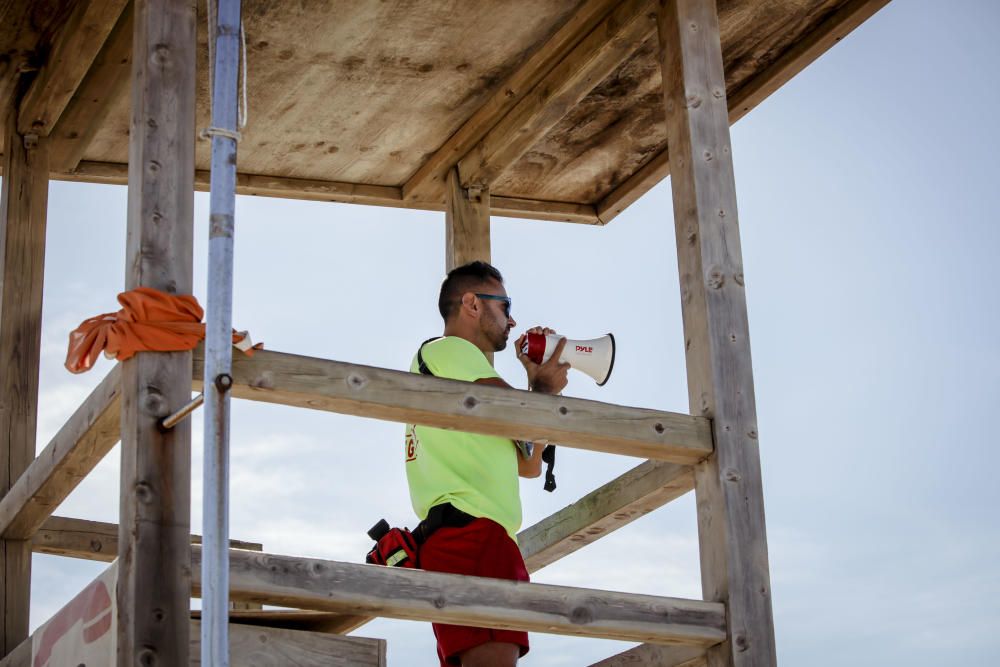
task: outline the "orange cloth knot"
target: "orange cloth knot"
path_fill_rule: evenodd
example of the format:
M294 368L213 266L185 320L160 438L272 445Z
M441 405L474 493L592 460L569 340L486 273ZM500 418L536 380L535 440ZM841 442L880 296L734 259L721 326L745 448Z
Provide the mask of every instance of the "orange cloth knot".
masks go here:
M70 372L81 373L91 369L101 351L108 357L123 361L130 358L140 351L183 351L193 349L205 336L205 325L201 322L204 312L193 295L172 295L149 287L141 287L118 294L118 301L124 307L115 313L107 313L87 319L71 332L65 366ZM246 339L246 333L234 333L233 342L238 343ZM248 355L263 346L258 345L244 350Z

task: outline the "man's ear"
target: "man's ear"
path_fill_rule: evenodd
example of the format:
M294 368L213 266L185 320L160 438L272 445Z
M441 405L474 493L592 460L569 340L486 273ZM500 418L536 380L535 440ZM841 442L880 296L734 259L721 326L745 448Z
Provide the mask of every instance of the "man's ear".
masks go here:
M469 291L463 294L461 301L461 306L463 310L468 310L472 314L477 313L478 309L477 301L475 295Z

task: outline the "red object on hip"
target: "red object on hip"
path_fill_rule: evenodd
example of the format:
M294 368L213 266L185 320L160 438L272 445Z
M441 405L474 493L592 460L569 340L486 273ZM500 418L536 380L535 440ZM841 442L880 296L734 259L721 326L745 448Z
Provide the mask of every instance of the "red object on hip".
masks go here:
M522 581L530 581L519 547L509 536L503 527L490 519L479 518L464 527L440 527L420 548L420 568L430 571ZM434 623L433 629L438 642L438 654L441 666L460 665L460 656L463 652L487 642L503 642L519 645L521 657L529 651L528 633L522 631L500 630Z

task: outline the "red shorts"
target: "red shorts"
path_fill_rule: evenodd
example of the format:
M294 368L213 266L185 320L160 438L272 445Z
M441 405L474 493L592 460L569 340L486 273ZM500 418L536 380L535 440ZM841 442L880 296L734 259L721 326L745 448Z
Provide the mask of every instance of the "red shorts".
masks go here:
M430 571L523 581L528 581L529 577L520 550L502 526L489 519L479 518L464 527L441 527L420 547L420 568ZM529 651L528 632L489 629L434 623L433 628L436 637L441 667L460 664L460 655L467 650L488 642L503 642L519 645L521 657Z

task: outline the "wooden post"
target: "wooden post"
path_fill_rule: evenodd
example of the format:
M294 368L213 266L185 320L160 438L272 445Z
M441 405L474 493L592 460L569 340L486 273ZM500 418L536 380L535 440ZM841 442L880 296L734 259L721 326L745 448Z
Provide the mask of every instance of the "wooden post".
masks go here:
M712 417L716 452L695 469L703 593L705 599L727 604L729 640L709 650L706 656L711 667L776 665L776 658L752 370L727 105L717 14L714 0L661 0L659 32L682 301L691 414Z
M48 159L45 139L25 138L16 133L16 112L11 108L0 109L5 140L2 187L0 198L0 270L2 277L0 300L0 497L8 492L34 458L37 414L48 173ZM1 540L0 545L0 656L8 654L28 637L29 621L31 540Z
M165 433L157 429L157 421L190 400L192 364L190 352L142 353L122 363L122 447L118 601L118 663L121 667L139 665L187 665L188 659L191 576L190 529L190 420L185 421ZM190 294L192 289L196 20L194 1L136 0L134 17L131 121L130 133L126 289L146 286L177 294Z
M490 229L490 194L488 186L474 191L462 187L457 167L453 167L448 174L446 196L446 271L476 260L491 262Z

